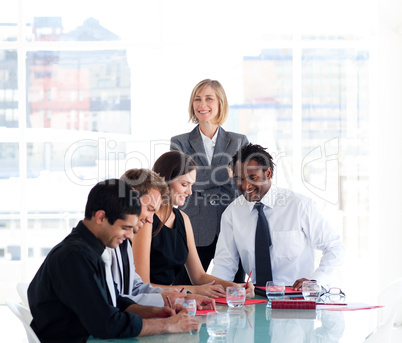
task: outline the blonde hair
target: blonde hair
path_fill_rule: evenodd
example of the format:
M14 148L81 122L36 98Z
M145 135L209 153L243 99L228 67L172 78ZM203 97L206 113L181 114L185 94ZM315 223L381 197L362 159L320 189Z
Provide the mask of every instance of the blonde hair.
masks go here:
M229 108L227 99L226 94L221 84L216 80L206 79L199 82L194 88L191 94L188 110L189 114L189 121L190 121L198 125L199 121L194 112L193 103L195 98L199 92L207 86L209 86L214 90L219 101L219 110L216 124L220 126L225 122L228 116Z

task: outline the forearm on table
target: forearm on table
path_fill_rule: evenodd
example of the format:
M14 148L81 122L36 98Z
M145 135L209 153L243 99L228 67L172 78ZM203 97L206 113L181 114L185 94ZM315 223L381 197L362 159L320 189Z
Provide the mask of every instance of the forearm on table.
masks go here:
M128 312L134 313L138 315L143 318L152 318L155 316L153 312L153 307L151 306L146 306L137 304L133 304L129 306L128 306L125 311Z
M151 283L151 286L156 287L158 287L165 290L168 289L176 289L181 290L182 286L183 288L184 286L177 285L171 286L173 285L165 285L161 284Z
M161 334L165 333L169 333L169 326L166 320L162 319L144 319L142 323L143 324L142 329L139 335L137 336L147 336Z
M235 285L235 283L228 281L222 279L211 275L206 273L200 277L196 285L201 285L215 281L215 284L218 285L222 285L224 288Z

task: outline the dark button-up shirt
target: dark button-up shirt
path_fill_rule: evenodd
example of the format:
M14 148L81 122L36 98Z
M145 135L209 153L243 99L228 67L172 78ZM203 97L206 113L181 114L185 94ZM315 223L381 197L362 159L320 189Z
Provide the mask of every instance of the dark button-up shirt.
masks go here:
M76 228L60 243L54 247L48 255L29 286L28 293L29 304L33 317L31 326L42 342L85 342L90 335L101 339L114 338L123 338L137 336L142 329L142 319L137 315L123 311L130 305L134 303L131 299L119 296L116 291L117 307L113 307L106 282L105 265L101 257L105 247L86 227L83 223L79 222Z

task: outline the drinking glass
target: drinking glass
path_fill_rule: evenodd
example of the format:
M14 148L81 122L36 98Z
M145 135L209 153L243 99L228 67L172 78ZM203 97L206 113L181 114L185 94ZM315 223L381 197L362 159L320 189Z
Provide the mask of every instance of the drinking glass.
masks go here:
M266 286L266 294L268 299L268 303L267 306L271 308L271 301L274 300L280 300L284 298L285 290L285 286L284 282L280 281L267 281Z
M214 313L212 312L207 314L206 322L206 326L208 334L212 337L221 337L226 335L229 329L230 325L230 318L228 313Z
M242 307L244 304L246 297L246 291L244 287L239 287L234 286L230 287L226 287L226 297L227 303L229 307Z
M177 298L175 302L175 304L180 304L185 308L188 310L188 314L191 316L195 316L196 315L197 307L196 300L185 297L186 298Z
M320 296L321 286L316 282L318 281L304 281L302 284L302 292L304 299L310 301L315 301L315 303Z

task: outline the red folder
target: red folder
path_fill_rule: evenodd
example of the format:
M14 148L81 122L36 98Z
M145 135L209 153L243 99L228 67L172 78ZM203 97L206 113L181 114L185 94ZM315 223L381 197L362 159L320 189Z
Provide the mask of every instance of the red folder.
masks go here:
M271 308L274 309L300 309L305 310L312 309L316 309L316 302L314 301L298 300L272 300L271 303Z
M216 310L214 309L204 309L202 310L197 310L196 312L196 316L205 316L209 313L216 313Z

